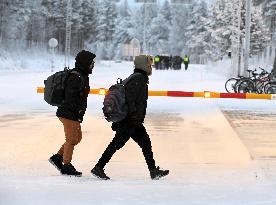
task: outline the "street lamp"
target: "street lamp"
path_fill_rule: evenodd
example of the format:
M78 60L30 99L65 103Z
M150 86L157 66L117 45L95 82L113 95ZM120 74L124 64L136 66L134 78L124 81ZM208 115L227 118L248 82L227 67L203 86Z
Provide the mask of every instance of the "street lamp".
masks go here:
M136 3L143 3L144 5L144 15L143 30L143 53L145 54L147 50L146 45L146 13L147 15L146 10L147 3L148 4L154 4L158 1L156 0L135 0Z

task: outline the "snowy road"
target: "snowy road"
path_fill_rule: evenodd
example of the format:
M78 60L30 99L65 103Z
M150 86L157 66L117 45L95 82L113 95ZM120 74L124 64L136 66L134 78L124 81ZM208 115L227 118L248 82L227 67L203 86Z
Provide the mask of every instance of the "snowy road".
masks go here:
M13 73L5 72L0 75L1 96L0 101L0 147L1 151L0 160L0 205L39 204L190 204L204 204L208 205L219 204L245 204L276 204L276 163L274 159L276 147L276 136L273 130L276 123L274 109L276 102L255 100L250 101L236 100L155 97L149 99L148 108L148 113L145 124L151 137L154 154L157 164L171 171L169 176L159 181L153 181L149 179L149 175L140 149L131 139L125 147L116 153L106 168L106 173L111 177L112 181L100 181L92 177L89 172L114 135L109 124L103 118L101 111L102 96L89 96L88 109L83 126L83 141L76 147L73 161L74 165L84 173L84 178L72 178L61 176L50 165L47 160L50 155L55 152L63 141L63 130L61 125L54 115L55 110L43 102L42 95L35 94L35 87L40 86L48 72L26 72L16 73L16 80ZM203 90L223 91L224 78L213 73L203 67L194 65L189 72L181 72L163 71L155 72L151 79L150 89L179 89L188 91ZM109 73L111 67L121 76L127 76L128 63L110 66L102 65L95 72L91 87L107 87L108 83L115 82L114 77ZM21 83L19 87L15 84L15 80Z

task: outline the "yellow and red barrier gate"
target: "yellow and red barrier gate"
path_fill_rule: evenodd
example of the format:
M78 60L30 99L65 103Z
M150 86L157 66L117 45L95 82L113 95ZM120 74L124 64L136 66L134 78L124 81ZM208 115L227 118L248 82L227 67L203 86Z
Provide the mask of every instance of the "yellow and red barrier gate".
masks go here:
M227 98L246 99L260 99L275 100L276 98L276 94L264 94L244 93L223 93L206 91L200 92L195 92L175 91L156 91L150 90L149 92L149 96L159 96L178 97L192 97L211 98ZM102 88L98 89L91 89L89 94L104 95L108 92L108 89ZM37 89L37 93L44 93L44 88L42 87L38 87Z

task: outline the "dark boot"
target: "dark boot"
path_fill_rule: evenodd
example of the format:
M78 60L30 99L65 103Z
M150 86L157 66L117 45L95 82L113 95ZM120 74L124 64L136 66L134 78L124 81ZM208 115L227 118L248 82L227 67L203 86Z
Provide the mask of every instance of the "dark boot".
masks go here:
M48 161L54 166L55 166L55 168L59 171L61 171L61 169L63 166L63 159L62 155L58 154L55 154L51 157L50 157Z
M110 178L105 174L104 169L101 168L97 166L95 166L91 171L92 175L93 175L98 178L104 180L109 180Z
M61 174L65 175L76 176L80 176L78 177L82 176L82 172L78 172L71 163L67 164L64 164L62 168L61 169Z
M150 170L150 173L151 179L156 180L157 180L169 174L169 170L161 170L159 166L154 169Z

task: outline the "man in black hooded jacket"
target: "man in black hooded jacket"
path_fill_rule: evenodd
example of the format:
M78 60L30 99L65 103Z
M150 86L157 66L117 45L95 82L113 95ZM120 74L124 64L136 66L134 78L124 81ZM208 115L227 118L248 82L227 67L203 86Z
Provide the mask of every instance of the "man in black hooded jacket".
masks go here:
M83 50L78 53L75 59L75 67L69 75L66 81L65 94L65 98L62 104L57 109L56 115L62 123L64 127L65 136L66 140L59 150L58 153L53 155L49 160L62 174L67 175L81 176L83 174L77 171L71 163L74 147L76 145L81 141L82 137L81 125L87 106L87 98L90 90L89 83L89 75L91 74L94 67L94 59L96 55L88 51Z
M127 117L123 120L112 124L112 129L116 132L115 136L108 146L95 166L91 171L93 175L101 179L107 180L110 179L104 172L104 167L109 161L112 157L115 152L124 146L127 141L131 138L139 145L142 150L145 159L152 179L158 179L161 177L166 176L169 172L169 170L162 170L158 167L155 166L155 161L153 155L150 139L143 124L146 113L148 94L148 86L149 80L148 76L152 75L152 57L144 55L140 55L135 57L134 63L135 67L134 73L138 73L135 75L133 75L126 85L126 99L128 107L128 113Z

